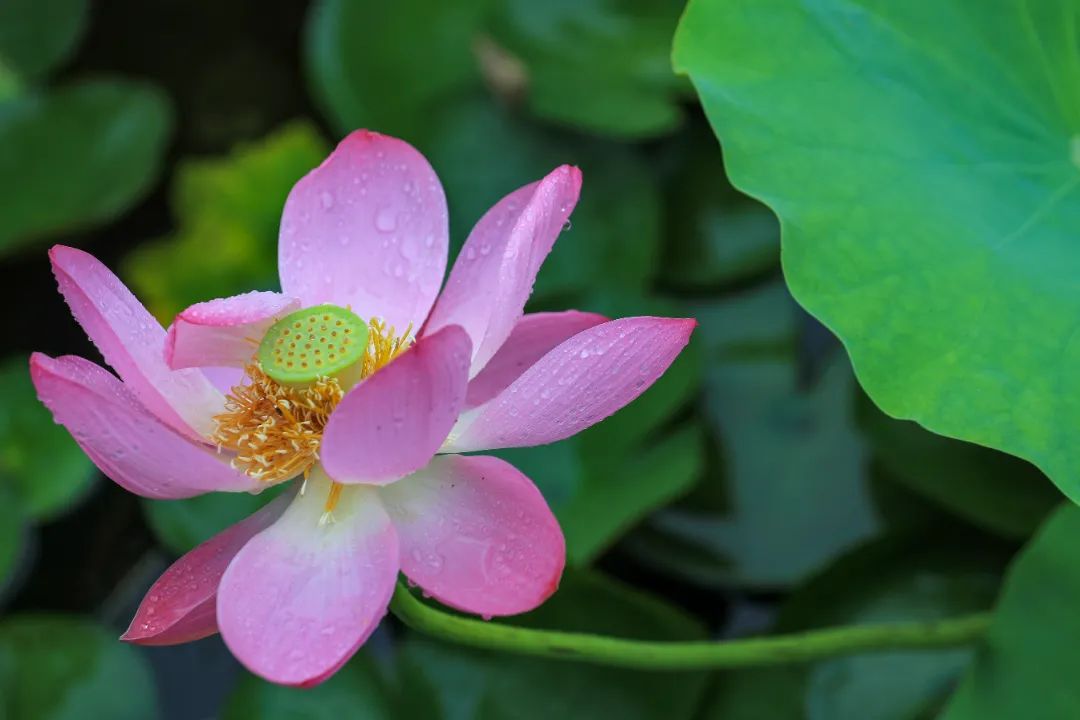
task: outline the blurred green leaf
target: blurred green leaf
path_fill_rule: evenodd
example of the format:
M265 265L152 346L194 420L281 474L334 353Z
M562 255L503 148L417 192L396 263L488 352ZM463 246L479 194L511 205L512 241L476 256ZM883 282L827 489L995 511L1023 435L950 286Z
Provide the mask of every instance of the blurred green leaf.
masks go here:
M992 603L1007 555L995 549L984 547L975 536L929 534L895 534L866 544L844 556L797 591L786 604L775 631L788 632L834 626L915 620L935 620L983 610ZM734 673L718 673L705 717L711 720L928 720L935 715L974 654L971 649L936 649L923 651L879 652L848 656L804 666L739 670Z
M992 626L969 672L943 715L943 720L1063 720L1080 716L1080 686L1076 681L1080 668L1080 645L1076 640L1080 633L1080 567L1076 560L1076 549L1080 543L1080 508L1066 502L1050 518L1012 565L997 605Z
M440 692L428 678L423 668L412 659L413 653L406 650L397 653L395 670L396 688L394 708L395 717L404 720L445 720L440 697Z
M703 429L696 423L687 423L668 434L655 437L606 464L590 456L584 443L591 429L578 436L547 446L498 450L492 453L513 464L537 484L559 521L566 538L568 561L576 566L587 564L651 511L668 503L687 492L700 477L703 465L704 447Z
M917 532L921 530L933 530L945 526L955 527L966 531L973 530L974 526L934 501L910 489L904 482L900 481L879 462L871 461L869 469L871 495L875 507L879 512L883 526L891 532Z
M923 534L919 536L890 537L861 546L797 592L786 605L779 626L784 630L909 620L937 620L987 609L994 600L1006 556L954 533L947 537ZM808 720L913 720L935 716L974 654L969 648L875 653L848 656L818 663L808 671L805 704Z
M40 403L30 379L27 357L17 356L0 363L0 394L5 400L0 406L0 481L9 483L23 510L35 520L48 519L70 507L88 490L97 474L91 462L64 428L54 423L51 413Z
M429 158L447 189L454 249L460 248L470 229L492 205L515 189L539 179L563 162L581 166L584 178L581 198L567 229L559 238L539 274L533 296L534 305L557 300L565 308L567 296L605 289L642 292L657 271L661 204L656 180L643 160L631 149L606 142L585 143L542 129L488 102L480 100L459 103L446 109L428 147Z
M912 491L972 523L1007 537L1028 538L1063 497L1039 470L1025 461L994 450L936 435L911 422L890 418L875 407L861 392L857 415L878 461L889 471L889 477L894 478Z
M521 0L470 0L464 3L411 0L389 7L370 0L322 0L312 8L305 34L304 53L312 93L335 127L343 134L359 127L378 128L419 144L440 126L439 105L461 95L480 91L484 84L509 105L526 98L529 109L540 118L622 138L635 138L669 132L682 120L678 100L687 85L670 70L669 44L682 6L680 1L599 0L537 4Z
M580 566L590 562L649 512L665 505L686 493L701 476L703 466L705 435L699 423L689 423L665 437L652 440L621 459L591 471L584 481L580 490L569 502L558 509L557 514L566 536L569 562Z
M1003 3L993 10L971 1L808 3L797 0L691 0L675 38L674 65L693 80L724 149L728 171L736 187L767 202L782 219L784 272L795 296L844 341L866 392L890 415L915 420L936 432L1009 452L1033 462L1075 500L1080 500L1080 446L1073 437L1080 422L1080 345L1075 334L1080 298L1074 287L1080 268L1075 232L1080 223L1080 62L1077 58L1076 1Z
M479 716L487 720L518 720L558 718L569 720L611 717L627 720L648 719L678 720L692 718L707 676L700 672L675 672L653 673L569 662L537 659L473 650L411 635L405 643L404 657L438 693L445 720L467 720ZM514 624L649 639L700 639L705 634L696 623L667 605L596 574L567 573L558 592L537 610L514 620Z
M439 114L439 122L422 148L447 189L451 234L451 257L460 249L470 230L485 212L504 196L524 185L539 179L562 163L573 163L577 160L566 147L560 147L556 135L482 97L467 96L443 106ZM560 247L565 235L554 246Z
M158 173L171 127L171 109L165 97L152 86L125 80L100 80L77 83L46 93L21 95L0 106L0 186L6 189L0 196L0 256L28 242L112 219L137 201L149 188Z
M736 191L727 180L720 151L711 135L696 131L681 135L680 162L675 175L666 185L664 258L660 268L662 280L666 285L682 289L711 290L770 271L779 265L780 231L775 215L768 208Z
M581 491L585 476L580 447L580 437L576 436L549 445L520 448L499 449L491 453L511 463L532 480L540 490L558 518L561 514L562 508L570 504ZM559 518L565 534L573 532ZM568 546L568 552L573 552Z
M703 704L700 720L806 720L807 716L803 707L803 697L805 682L805 669L800 666L779 666L756 669L733 669L715 673L708 698Z
M27 529L23 510L18 500L6 483L0 480L0 596L9 586L9 581L18 568L19 561L23 554ZM4 669L0 668L0 674ZM0 698L4 694L0 692Z
M125 260L124 271L138 294L161 321L168 324L178 311L195 302L256 289L277 289L277 240L282 207L290 189L303 175L321 163L329 149L311 124L297 122L286 126L257 143L241 145L228 157L209 160L185 160L179 166L172 190L172 204L180 228L172 235L140 246Z
M478 85L480 77L471 48L477 29L492 0L467 0L463 2L441 2L437 0L402 0L389 4L373 0L320 0L312 6L305 31L304 50L306 68L313 96L341 135L362 127L393 134L416 144L436 124L438 103L463 90Z
M115 635L88 621L73 617L55 616L17 615L6 618L0 625L0 671L7 676L0 679L0 712L12 720L83 720L87 718L107 718L111 720L150 720L158 716L153 680L149 668L136 648L118 641Z
M25 82L38 80L68 57L74 49L85 27L87 15L87 0L4 0L0 5L0 67L6 66L13 74Z
M572 125L588 131L632 139L672 131L682 119L678 99L684 83L670 69L670 44L684 3L680 0L552 0L541 4L527 0L503 0L492 24L493 39L511 56L523 64L528 107L540 118Z
M340 670L325 682L313 688L303 689L274 685L251 675L244 676L228 700L222 716L223 720L340 720L348 717L357 720L388 720L393 716L387 691L373 663L365 651L361 650Z
M703 542L694 532L684 532L683 523L685 518L678 513L666 518L667 513L661 513L650 518L620 541L619 549L629 554L637 562L667 577L676 578L688 583L711 588L727 587L731 576L731 561L719 553L707 540ZM665 528L674 521L677 529L672 532ZM696 519L696 515L687 517L691 520Z
M725 460L730 512L721 517L686 511L665 511L652 526L712 549L734 582L754 587L783 587L799 581L833 557L874 533L878 524L869 496L862 443L853 425L852 394L855 382L845 358L835 353L817 379L800 381L794 357L796 308L782 285L772 285L711 305L697 313L702 341L714 360L706 375L706 414L716 427Z
M18 78L11 69L4 65L3 61L0 59L0 104L1 104L19 95L22 90L21 84Z
M181 500L159 500L143 499L142 503L148 524L160 542L177 555L183 554L235 523L249 516L264 506L284 490L284 484L270 488L257 495L239 492L234 493L224 492L209 493Z

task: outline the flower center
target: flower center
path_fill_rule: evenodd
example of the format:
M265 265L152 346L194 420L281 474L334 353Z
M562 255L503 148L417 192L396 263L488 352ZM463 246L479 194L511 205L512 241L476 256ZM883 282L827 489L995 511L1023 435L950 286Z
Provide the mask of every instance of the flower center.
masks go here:
M317 381L321 377L335 376L361 361L368 347L368 326L348 309L332 305L320 305L292 313L277 321L267 332L259 346L257 359L266 375L279 383L292 386L306 386Z
M382 368L410 345L411 325L401 337L375 317L367 325L348 309L325 304L290 314L275 323L263 338L255 357L245 368L246 380L227 393L224 412L214 417L216 428L211 438L220 448L235 452L230 465L269 485L309 473L318 460L322 436L333 410L351 386ZM327 500L327 513L336 505L342 489L335 483Z

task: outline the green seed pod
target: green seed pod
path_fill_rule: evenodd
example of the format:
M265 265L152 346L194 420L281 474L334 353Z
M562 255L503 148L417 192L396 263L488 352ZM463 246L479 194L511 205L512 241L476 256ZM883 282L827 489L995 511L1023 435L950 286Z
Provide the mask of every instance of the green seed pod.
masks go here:
M295 386L311 383L321 376L335 376L362 361L368 342L368 328L365 322L349 310L338 306L326 304L305 309L290 314L277 321L268 331L260 344L257 356L264 372L279 383Z

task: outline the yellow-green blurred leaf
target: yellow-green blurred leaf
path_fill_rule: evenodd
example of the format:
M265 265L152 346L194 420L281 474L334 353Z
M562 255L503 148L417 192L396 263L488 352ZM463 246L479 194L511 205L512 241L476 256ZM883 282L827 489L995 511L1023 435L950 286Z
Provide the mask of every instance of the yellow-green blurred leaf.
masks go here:
M229 157L182 161L172 188L172 203L179 227L174 234L140 246L127 258L123 269L137 293L160 320L167 324L179 310L195 302L257 289L277 289L277 239L282 206L293 184L322 161L330 148L311 124L297 122L286 126L258 142L239 146Z

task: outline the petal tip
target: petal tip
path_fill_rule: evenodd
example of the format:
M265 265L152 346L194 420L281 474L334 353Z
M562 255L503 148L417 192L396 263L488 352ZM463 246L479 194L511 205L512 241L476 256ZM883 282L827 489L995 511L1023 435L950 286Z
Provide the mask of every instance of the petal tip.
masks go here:
M697 318L668 318L676 324L688 334L693 332L699 324Z
M96 263L100 262L94 256L87 252L76 248L60 244L56 244L51 247L48 252L49 259L54 273L62 272L66 274L69 272L71 263L82 261L90 261Z
M128 628L120 635L118 639L123 642L135 645L150 646L161 643L154 643L153 640L156 635L160 634L160 631L152 631L145 627L146 623L141 621L143 617L143 606L141 604L129 624ZM140 629L140 625L145 626Z
M43 364L52 359L47 355L39 351L34 351L29 355L28 364L29 368L32 373L42 368Z
M47 376L57 374L57 366L58 360L44 353L35 351L29 356L28 365L31 380L37 390L40 398L40 389L38 386L39 382Z
M338 143L338 149L354 145L377 144L385 143L391 145L397 145L419 154L419 151L414 148L411 144L402 139L367 129L361 128L353 131L348 134Z
M563 184L567 185L569 190L575 195L580 192L583 180L583 176L579 167L573 165L565 164L558 167L547 175L541 182L544 183Z
M143 636L139 635L134 629L134 618L126 631L118 637L118 640L130 644L143 644L139 641L143 640Z
M689 338L699 325L698 321L694 318L684 318L679 320L680 324L680 329L684 334L688 342Z
M672 329L679 335L688 338L698 326L698 321L694 318L667 317L663 316L647 316L636 319L652 321L658 326L662 326ZM631 321L635 318L625 318L625 320Z
M55 261L62 258L66 255L81 252L74 248L61 244L55 244L49 248L48 253L50 260Z

